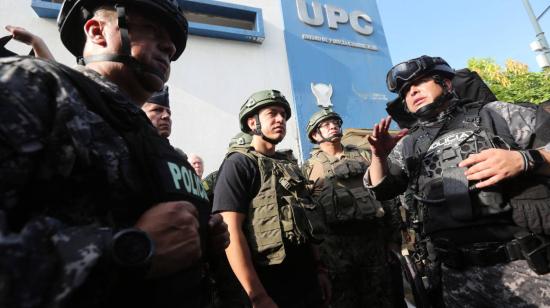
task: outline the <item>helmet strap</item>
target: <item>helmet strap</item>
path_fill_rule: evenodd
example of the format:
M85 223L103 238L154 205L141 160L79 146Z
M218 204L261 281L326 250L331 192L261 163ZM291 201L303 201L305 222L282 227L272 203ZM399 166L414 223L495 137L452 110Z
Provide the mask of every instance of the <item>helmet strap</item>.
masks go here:
M256 121L255 129L252 131L254 135L257 135L262 137L262 139L274 145L278 144L280 141L275 140L268 137L263 134L261 127L261 123L259 118L259 114L255 113L254 117Z
M340 127L340 131L339 133L327 138L323 136L319 128L317 128L316 131L319 135L321 137L321 141L316 143L319 144L327 142L333 142L333 140L337 138L341 138L343 135Z
M155 75L160 79L164 81L164 77L161 71L140 62L131 55L131 47L126 16L127 16L125 6L118 4L115 5L118 18L117 20L121 39L121 54L105 54L95 55L84 58L82 57L77 60L79 64L84 65L95 62L103 62L105 61L122 63L128 65L135 73L138 77L138 80L142 81L146 73ZM159 89L147 89L152 91L156 91Z

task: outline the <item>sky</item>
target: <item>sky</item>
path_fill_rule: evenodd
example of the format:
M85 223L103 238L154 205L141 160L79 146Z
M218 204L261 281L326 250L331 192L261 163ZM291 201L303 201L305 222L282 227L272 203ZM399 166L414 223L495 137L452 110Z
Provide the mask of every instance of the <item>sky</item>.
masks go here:
M528 16L522 0L450 0L445 1L437 0L377 0L379 10L393 63L396 64L423 54L444 57L454 69L466 67L469 58L492 58L498 64L503 66L507 59L513 59L528 65L530 71L539 72L540 70L535 58L536 54L530 49L529 44L536 39L535 31ZM535 16L539 17L550 4L550 0L530 0ZM547 41L550 41L550 9L538 21L546 36Z

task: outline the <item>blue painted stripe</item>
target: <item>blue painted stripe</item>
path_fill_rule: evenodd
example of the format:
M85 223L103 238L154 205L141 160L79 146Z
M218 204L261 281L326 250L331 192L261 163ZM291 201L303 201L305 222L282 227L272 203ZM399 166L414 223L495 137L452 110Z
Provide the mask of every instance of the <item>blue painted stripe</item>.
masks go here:
M61 3L55 3L50 1L36 0L32 0L31 5L31 6L38 16L44 18L57 18L57 16L59 12L61 7Z
M189 22L189 33L195 35L225 39L259 43L263 42L265 36L264 31L262 10L258 8L210 0L179 0L181 6L184 11L189 11L195 13L209 15L213 15L227 18L236 19L252 22L255 29L249 30L231 27L214 25L196 22ZM44 18L56 18L61 8L61 3L54 3L48 0L32 0L31 6L38 16Z

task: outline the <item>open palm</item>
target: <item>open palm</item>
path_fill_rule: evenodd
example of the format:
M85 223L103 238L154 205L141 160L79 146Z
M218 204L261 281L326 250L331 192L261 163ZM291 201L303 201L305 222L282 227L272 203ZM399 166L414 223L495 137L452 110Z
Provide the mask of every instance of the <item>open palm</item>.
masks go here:
M389 116L384 118L378 123L374 125L373 129L373 133L367 139L371 147L372 155L378 157L382 158L386 158L395 146L399 140L403 138L407 133L409 129L403 129L394 135L389 133L389 129L391 122L391 117Z

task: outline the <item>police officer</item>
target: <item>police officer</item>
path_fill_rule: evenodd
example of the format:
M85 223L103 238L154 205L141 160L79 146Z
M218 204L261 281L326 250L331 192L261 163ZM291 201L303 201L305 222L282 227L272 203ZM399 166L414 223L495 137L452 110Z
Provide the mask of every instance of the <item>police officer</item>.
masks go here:
M399 252L401 240L397 203L389 201L383 204L373 199L363 185L363 176L370 162L368 151L352 145L345 146L341 143L342 131L342 117L331 109L323 108L312 115L307 125L307 133L311 142L320 146L311 152L311 156L304 167L304 173L313 183L313 196L324 210L324 223L328 228L320 248L321 259L330 270L330 275L333 288L331 307L394 307L393 300L401 301L400 306L404 306L403 295L392 288L392 277L390 268L388 247L392 245ZM400 285L402 277L394 277ZM392 222L391 215L396 216Z
M161 137L167 138L171 135L172 123L169 93L169 89L168 85L165 85L162 90L156 92L143 104L141 108L145 113ZM187 155L184 151L177 147L173 148L187 161Z
M244 149L237 149L228 155L220 170L215 188L213 211L221 213L229 228L231 243L226 250L227 258L245 293L243 305L257 307L321 307L323 304L322 295L327 301L330 297L326 273L323 269L317 268L319 257L314 242L313 232L307 216L313 207L312 202L306 190L306 180L296 165L285 156L277 153L274 148L286 136L286 122L291 116L290 105L281 93L275 90L266 90L252 94L241 107L239 115L241 131L253 134L251 147Z
M156 91L161 90L169 75L170 62L176 60L184 50L187 36L187 23L176 1L162 0L107 1L87 0L66 0L61 8L58 23L63 44L85 65L72 69L60 64L32 58L5 58L0 60L0 141L0 307L153 307L196 306L200 298L196 291L200 280L200 258L205 249L224 250L228 240L227 229L219 215L209 220L209 213L197 214L208 199L192 169L156 131L139 107ZM208 227L210 238L199 236Z
M377 199L382 200L394 197L409 187L417 207L414 218L416 243L412 258L416 263L418 275L424 282L432 305L452 307L526 307L550 305L550 277L548 265L548 236L550 229L548 212L549 196L546 183L549 175L550 145L530 150L530 145L535 133L535 111L529 108L497 101L485 104L455 98L451 82L455 72L442 58L424 56L395 65L387 75L387 88L402 98L408 110L418 121L408 134L405 129L395 136L387 134L391 118L385 118L375 125L369 141L372 148L372 161L364 180Z
M153 125L161 136L167 138L171 135L172 124L170 104L169 97L169 88L166 84L161 91L156 92L145 102L141 108L145 113Z

